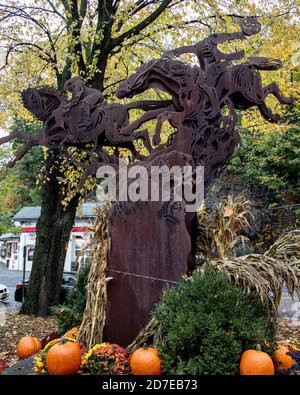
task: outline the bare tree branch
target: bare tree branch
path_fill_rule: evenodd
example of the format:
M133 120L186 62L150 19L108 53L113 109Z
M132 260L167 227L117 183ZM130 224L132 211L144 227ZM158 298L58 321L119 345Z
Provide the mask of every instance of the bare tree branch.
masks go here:
M148 33L140 33L138 37L134 40L132 40L124 45L124 48L129 48L135 45L143 45L149 47L147 48L155 49L159 49L163 52L165 51L153 38L158 31L165 31L173 29L183 29L187 27L192 24L200 24L210 29L212 29L210 25L200 20L191 20L189 21L185 21L181 23L181 26L177 26L170 24L168 24L158 30L155 29ZM142 44L139 42L145 39L149 39L156 45L151 47L151 46L146 44ZM111 52L110 56L114 56L115 55L119 52L118 48L116 48Z
M66 19L64 15L60 13L51 0L47 0L48 4L49 4L53 11L53 13L54 13L64 20L65 22L66 20Z
M0 3L0 7L5 14L6 12L6 18L18 17L24 20L30 21L39 27L46 35L49 41L53 55L48 53L42 48L36 45L35 46L38 49L43 53L44 53L48 56L51 63L57 63L56 49L52 37L51 33L47 26L40 21L39 21L29 13L26 10L26 8L34 8L32 7L26 7L22 8L15 6L7 6ZM16 47L22 44L21 43L17 43ZM24 43L21 45L29 45L29 44ZM30 43L30 47L35 45ZM40 7L35 7L36 10ZM9 55L11 52L9 50Z
M40 11L52 14L55 14L59 16L63 19L65 19L63 15L57 10L51 1L52 0L47 0L48 3L51 7L51 9L46 8L39 6L30 6L22 5L16 6L5 4L0 4L0 8L1 6L3 10L4 9L6 8L6 10L10 9L14 9L21 10L19 9L25 10L29 10Z
M160 0L150 0L148 1L141 1L136 3L139 3L136 8L131 12L128 14L133 15L135 15L136 14L143 9L152 4L156 4L160 2Z
M9 63L9 58L10 54L14 51L17 51L16 48L24 46L27 47L31 47L39 50L37 51L40 51L36 53L37 56L45 62L55 64L55 60L52 58L50 54L46 52L39 46L33 43L27 42L22 42L20 43L16 43L8 48L5 58L5 62L3 66L0 69L1 70L5 68ZM45 53L46 57L42 55Z
M68 0L61 0L63 5L65 9L68 13L71 13L71 9L68 3Z
M114 10L115 14L116 13L120 4L120 0L115 0L114 2L113 0L112 6Z
M98 8L97 23L95 35L92 46L90 62L94 61L95 54L97 50L101 49L101 52L109 52L108 48L111 44L111 40L112 28L114 22L115 8L113 8L113 0L98 0ZM101 65L102 59L98 59L98 69ZM99 43L99 38L100 40L101 43Z
M87 10L87 6L88 2L87 0L81 0L80 8L79 13L79 14L81 18L85 18Z
M118 37L112 40L112 48L113 48L122 44L125 39L132 37L138 34L147 27L159 17L172 1L173 0L163 0L153 13L151 13L148 17L138 24L132 28L122 34Z
M70 8L71 19L69 25L69 30L74 41L74 47L75 55L78 56L77 63L78 68L85 76L86 70L86 66L83 54L83 50L81 42L81 29L84 17L86 13L87 7L87 0L82 0L80 12L83 15L79 14L79 13L77 0L71 0L71 10Z

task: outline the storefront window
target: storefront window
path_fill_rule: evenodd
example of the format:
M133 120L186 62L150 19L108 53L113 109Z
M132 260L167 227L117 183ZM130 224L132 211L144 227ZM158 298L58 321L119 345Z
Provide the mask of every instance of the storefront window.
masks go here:
M75 236L74 245L74 259L71 264L71 270L73 271L77 271L80 266L86 264L88 258L90 254L90 250L87 247L89 241L88 239L78 235L79 236Z
M34 249L33 247L28 247L27 256L27 261L33 261Z

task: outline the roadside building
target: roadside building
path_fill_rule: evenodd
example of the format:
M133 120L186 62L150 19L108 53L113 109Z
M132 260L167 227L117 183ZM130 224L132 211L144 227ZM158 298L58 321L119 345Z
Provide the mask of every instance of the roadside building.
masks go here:
M10 262L15 268L17 265L16 257L18 253L20 239L20 235L16 234L8 233L6 234L2 234L0 237L0 262L6 265L7 266L9 266Z
M41 212L41 208L37 206L34 207L24 207L13 217L14 225L21 228L21 232L19 236L15 236L14 241L11 239L7 239L6 244L11 245L10 249L12 252L8 260L10 270L23 270L24 260L25 257L25 271L31 271L32 263L36 239L36 224ZM78 263L84 263L88 256L88 251L86 247L91 236L91 233L88 228L94 216L94 209L100 203L88 202L82 205L77 211L75 221L71 233L66 256L64 271L69 272L77 270ZM1 235L0 239L5 236L7 235ZM15 258L13 260L13 253Z

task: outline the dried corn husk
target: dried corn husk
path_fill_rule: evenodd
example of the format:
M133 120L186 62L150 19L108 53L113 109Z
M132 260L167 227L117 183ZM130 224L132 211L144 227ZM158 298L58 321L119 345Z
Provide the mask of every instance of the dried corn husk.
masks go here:
M202 211L198 213L198 223L199 221L197 240L197 251L207 259L211 259L217 256L221 258L226 256L240 241L244 242L247 238L239 234L243 231L251 228L247 217L252 217L250 200L244 200L241 195L234 199L230 194L225 202L220 203L216 210L210 215Z
M90 348L94 345L103 341L103 331L106 319L107 291L107 283L109 279L106 278L108 260L107 259L110 246L110 242L108 234L108 220L110 205L108 204L104 206L98 207L95 211L96 217L93 229L90 229L94 232L91 248L93 250L90 270L88 278L87 289L87 301L78 337L79 341L83 342L86 346Z
M283 286L286 285L288 292L292 298L295 292L298 293L300 286L300 230L294 230L284 235L275 242L265 254L251 254L236 258L232 257L212 260L209 262L214 268L227 274L231 282L242 287L247 292L257 292L265 303L272 301L271 295L274 296L273 304L275 308L275 314L277 313L277 309L280 302L280 298Z

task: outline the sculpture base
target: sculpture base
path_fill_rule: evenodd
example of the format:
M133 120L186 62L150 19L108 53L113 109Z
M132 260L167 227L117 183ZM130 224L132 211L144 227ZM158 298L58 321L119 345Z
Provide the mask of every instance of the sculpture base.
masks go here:
M138 333L150 319L150 314L156 304L159 300L163 289L167 284L176 285L181 275L187 272L187 264L191 251L191 239L186 224L186 215L182 202L124 202L115 204L111 209L109 227L109 233L112 241L109 259L108 277L114 277L108 285L108 301L106 325L104 331L104 340L113 343L126 347L134 340Z

